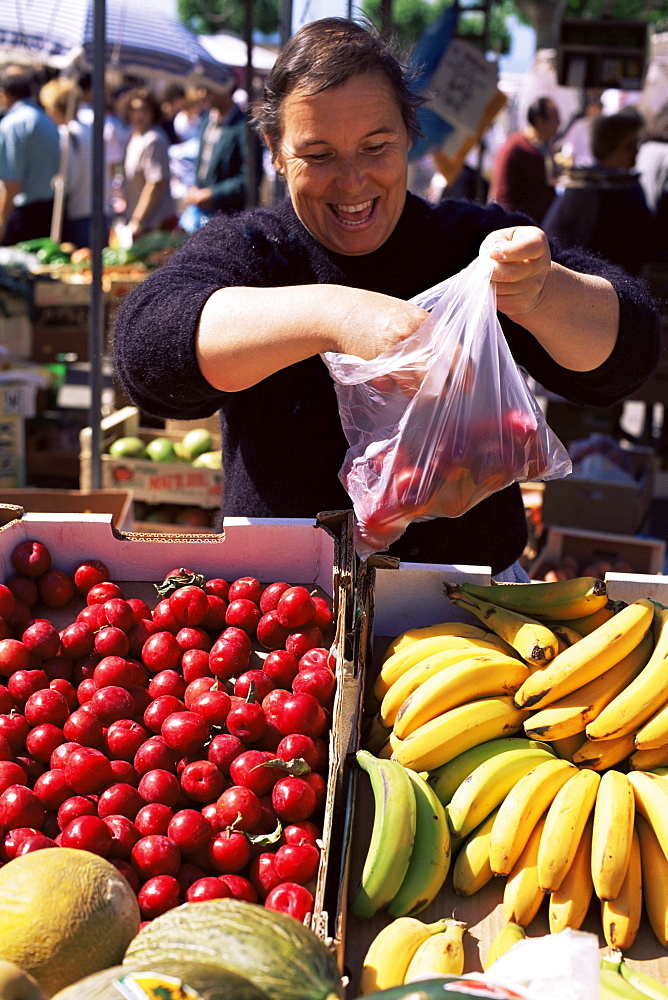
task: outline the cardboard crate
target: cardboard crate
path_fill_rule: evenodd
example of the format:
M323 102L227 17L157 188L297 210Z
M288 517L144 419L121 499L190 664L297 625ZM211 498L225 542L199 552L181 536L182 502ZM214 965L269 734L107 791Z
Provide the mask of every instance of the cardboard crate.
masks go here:
M666 540L591 531L587 531L562 527L553 527L548 530L544 546L534 563L530 566L529 575L535 579L540 579L540 574L560 561L563 556L570 556L577 560L581 572L587 564L599 559L608 561L614 566L619 559L630 565L637 574L663 574L666 555Z
M135 499L155 504L168 503L196 505L210 509L220 506L223 478L223 471L192 467L186 463L153 462L149 459L118 459L103 453L101 457L102 471L102 488L131 488ZM128 406L101 420L104 452L117 437L138 436L146 442L157 436L168 436L174 441L181 441L185 432L140 428L139 413L136 407ZM88 489L91 483L91 428L84 428L80 435L81 488ZM220 435L214 437L215 448L220 448Z
M0 382L0 488L13 488L25 486L26 479L25 438L25 420L35 415L38 384L35 380L22 380L18 371L13 375L11 370L1 373L4 380Z
M329 901L338 898L332 888L341 885L343 859L340 826L345 815L347 797L343 779L344 765L354 744L359 691L351 660L354 551L352 541L352 516L349 511L327 512L314 519L227 519L223 534L174 537L115 532L109 514L71 515L28 513L18 519L15 507L0 506L0 581L13 574L11 554L16 545L29 539L44 542L52 554L53 566L71 572L84 558L99 558L108 566L112 579L120 584L126 597L141 597L153 608L159 599L155 587L175 566L186 566L209 577L224 577L229 580L251 574L265 583L281 580L304 585L331 599L334 615L334 636L331 648L336 662L337 687L329 741L330 761L323 826L323 847L317 879L312 927L324 939L334 939L338 914L328 909ZM57 610L36 608L36 615L44 610L59 628L72 621L86 600L77 597L67 607Z
M467 620L474 624L480 623L446 600L443 595L443 582L457 583L465 579L485 584L490 582L489 567L396 565L396 561L373 559L358 581L355 646L361 686L367 692L372 685L389 642L408 628L450 620ZM350 794L349 819L345 832L345 865L340 900L344 965L350 978L349 997L357 996L362 960L373 938L388 921L388 916L380 913L369 920L358 920L347 912L366 857L374 811L369 781L350 758L347 774ZM502 907L505 878L495 878L470 898L455 895L450 874L434 902L419 913L418 918L428 923L451 915L468 924L464 939L466 973L481 972L492 941L505 924ZM668 577L619 574L606 577L610 598L628 601L649 597L668 605ZM653 934L644 913L641 928L633 947L624 955L630 965L643 969L663 982L668 982L668 955ZM598 909L594 900L582 929L597 935L602 955L606 950ZM549 933L546 903L527 930L531 937Z
M659 461L651 448L634 448L626 451L634 466L635 482L624 483L579 477L572 475L544 483L541 520L545 526L558 525L607 532L634 534L641 530L648 512L653 493L654 478Z
M0 494L0 504L16 506L21 512L59 514L110 514L115 528L122 531L132 530L134 526L133 498L131 492L122 490L95 490L91 491L52 489L1 489Z

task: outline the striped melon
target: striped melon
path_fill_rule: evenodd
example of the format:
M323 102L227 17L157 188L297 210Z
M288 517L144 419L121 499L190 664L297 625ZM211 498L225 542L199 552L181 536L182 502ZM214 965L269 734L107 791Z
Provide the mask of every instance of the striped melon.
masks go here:
M232 971L250 980L272 1000L334 1000L343 996L341 979L334 956L321 939L290 915L269 910L261 905L230 898L184 904L166 912L143 927L127 949L123 964L149 965L169 958L184 961L204 962L220 969Z
M173 960L154 964L150 967L119 965L94 973L58 992L52 1000L120 1000L122 995L116 983L125 981L126 988L130 988L127 980L138 974L140 985L147 973L154 988L172 986L175 996L188 997L188 990L193 991L202 1000L267 1000L266 995L249 981L234 973L198 963L180 962ZM160 993L156 989L156 995L168 995L167 991ZM175 992L178 985L180 992Z
M32 852L15 858L0 868L0 958L13 962L36 979L47 997L89 974L120 962L128 945L139 929L140 915L136 896L128 882L109 861L87 851L67 848Z

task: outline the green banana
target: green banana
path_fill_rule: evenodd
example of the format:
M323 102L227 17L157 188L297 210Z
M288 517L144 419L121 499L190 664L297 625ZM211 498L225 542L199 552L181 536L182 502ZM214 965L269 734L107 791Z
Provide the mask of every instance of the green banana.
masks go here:
M549 750L529 747L501 753L478 765L455 792L446 808L447 819L451 832L458 837L465 837L477 827L502 802L506 795L521 777L542 761L555 757Z
M599 990L599 1000L647 1000L648 994L640 990L636 986L626 979L621 970L621 953L613 948L611 953L601 958L600 967Z
M624 980L642 993L651 1000L667 1000L668 996L668 987L648 974L636 968L633 968L620 956L619 971Z
M411 781L405 769L395 761L377 758L365 750L359 750L356 755L357 764L369 776L374 802L374 815L371 837L359 885L355 893L351 907L352 914L358 918L369 918L392 901L397 894L409 868L416 832L416 798Z
M523 584L494 584L486 586L465 582L458 586L461 591L475 597L523 615L540 617L547 620L564 620L582 617L597 611L606 604L608 599L605 581L589 576L560 581Z
M445 806L450 802L457 789L480 764L500 754L521 749L542 749L555 755L549 744L524 737L504 737L484 742L472 747L429 773L428 782L434 789L441 803Z
M397 894L387 907L387 912L393 917L416 915L426 908L438 893L446 879L450 865L450 836L444 808L439 801L434 791L420 774L408 769L407 774L412 784L416 802L416 827L413 850L407 872Z

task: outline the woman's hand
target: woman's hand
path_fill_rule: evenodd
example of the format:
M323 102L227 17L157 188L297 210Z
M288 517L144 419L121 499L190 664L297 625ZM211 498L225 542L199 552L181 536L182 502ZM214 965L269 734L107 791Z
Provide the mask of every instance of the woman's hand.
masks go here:
M491 277L496 289L498 310L521 323L523 318L541 304L545 290L545 285L552 268L550 249L545 233L536 226L519 226L495 231L489 234L480 246L481 255L487 253L495 263Z
M417 331L430 313L411 303L383 294L356 288L329 286L336 290L331 300L335 310L331 317L330 328L334 342L329 350L370 360L394 348Z

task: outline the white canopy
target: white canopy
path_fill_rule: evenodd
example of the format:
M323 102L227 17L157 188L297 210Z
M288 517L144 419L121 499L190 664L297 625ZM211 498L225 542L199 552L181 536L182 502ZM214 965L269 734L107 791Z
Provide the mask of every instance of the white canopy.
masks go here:
M247 47L245 41L230 34L221 33L214 35L199 35L198 40L215 59L230 66L243 67L247 65ZM272 68L277 57L277 53L269 49L253 44L252 53L252 65L256 71L265 72Z

